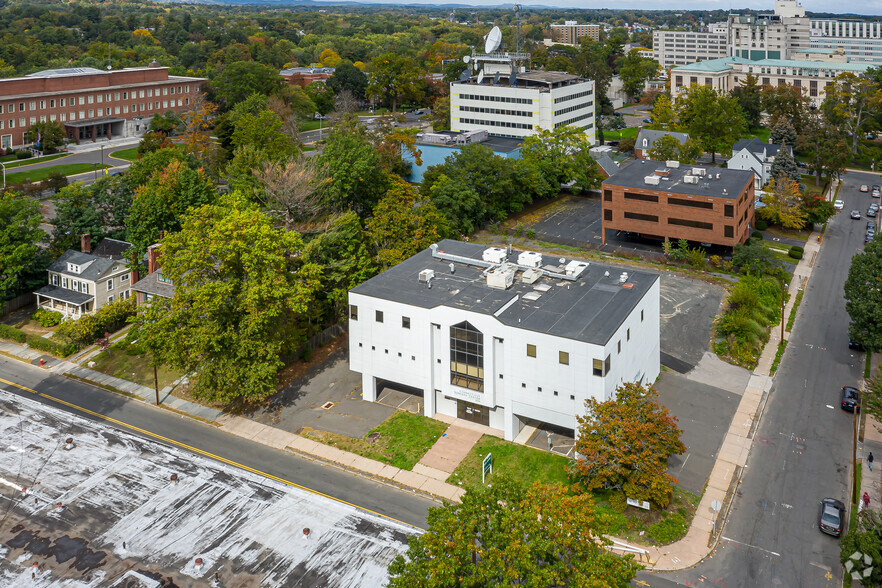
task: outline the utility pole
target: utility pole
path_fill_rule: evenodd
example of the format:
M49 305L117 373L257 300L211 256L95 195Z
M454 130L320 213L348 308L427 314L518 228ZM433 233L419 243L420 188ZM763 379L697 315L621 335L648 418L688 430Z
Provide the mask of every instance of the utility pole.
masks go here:
M857 448L858 428L858 415L860 407L859 401L854 407L853 418L853 481L852 479L853 487L853 498L852 502L856 504L858 502L859 490L857 480L857 462L856 457L857 453L856 448Z
M156 399L156 405L159 406L160 404L159 391L158 380L157 367L154 363L153 369L154 373L154 379Z

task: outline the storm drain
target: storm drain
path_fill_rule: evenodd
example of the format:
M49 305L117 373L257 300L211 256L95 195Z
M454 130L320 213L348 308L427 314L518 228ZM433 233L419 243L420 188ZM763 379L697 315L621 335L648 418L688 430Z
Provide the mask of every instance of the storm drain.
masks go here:
M331 409L335 404L336 403L332 402L329 401L322 405L321 408L327 410Z

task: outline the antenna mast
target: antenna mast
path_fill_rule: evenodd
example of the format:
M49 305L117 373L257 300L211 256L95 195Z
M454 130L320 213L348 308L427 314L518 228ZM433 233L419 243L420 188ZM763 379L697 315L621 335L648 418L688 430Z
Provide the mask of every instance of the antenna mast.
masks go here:
M521 8L519 4L515 4L513 7L516 17L516 52L520 54L520 27L519 22L520 10Z

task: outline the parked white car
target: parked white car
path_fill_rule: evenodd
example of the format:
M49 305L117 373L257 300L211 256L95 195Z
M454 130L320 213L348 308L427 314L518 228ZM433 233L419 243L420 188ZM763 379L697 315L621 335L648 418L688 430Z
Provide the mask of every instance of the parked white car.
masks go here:
M841 200L835 200L834 203L834 207L836 210L840 210L844 209L844 202Z

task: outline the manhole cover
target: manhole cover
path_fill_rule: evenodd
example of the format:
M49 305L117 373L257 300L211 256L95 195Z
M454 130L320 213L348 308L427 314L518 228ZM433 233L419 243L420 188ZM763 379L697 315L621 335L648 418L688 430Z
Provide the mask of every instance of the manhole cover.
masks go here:
M335 404L334 402L330 402L330 401L323 404L321 408L328 410L332 408Z
M374 442L380 438L380 433L378 432L374 432L367 435L366 438L369 442L373 443Z

